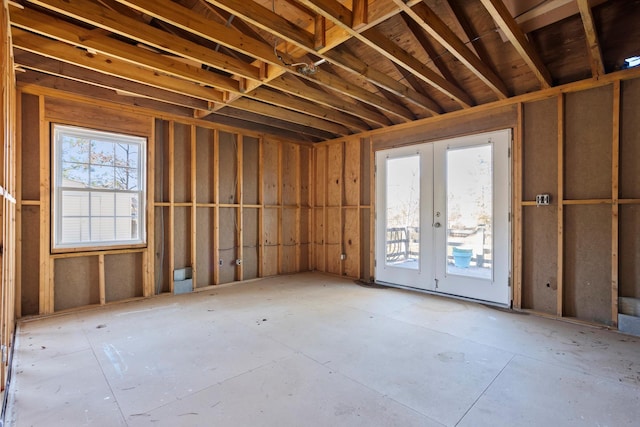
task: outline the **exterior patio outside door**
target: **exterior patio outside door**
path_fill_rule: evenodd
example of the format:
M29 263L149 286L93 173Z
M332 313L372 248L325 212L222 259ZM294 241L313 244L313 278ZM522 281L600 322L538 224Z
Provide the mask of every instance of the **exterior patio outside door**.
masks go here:
M511 139L510 129L412 146L376 152L376 281L507 305L511 299L509 283L510 263L509 208L509 173L508 152Z

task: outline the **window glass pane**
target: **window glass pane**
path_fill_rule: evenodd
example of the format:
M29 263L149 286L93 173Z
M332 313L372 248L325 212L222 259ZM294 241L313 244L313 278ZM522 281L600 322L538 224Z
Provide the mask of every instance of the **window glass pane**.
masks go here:
M138 184L137 169L131 168L118 167L114 168L115 172L115 188L121 190L129 190L133 191L138 190Z
M136 234L135 230L136 224L131 217L118 217L115 221L115 228L116 226L115 235L116 240L128 240L134 238Z
M114 193L91 192L91 217L102 217L107 216L112 217L115 213L115 206Z
M420 155L407 157L387 159L387 172L386 195L387 199L386 226L386 264L401 268L414 269L419 269L420 241Z
M492 279L492 199L493 180L492 163L492 148L490 144L454 149L447 151L447 248L448 254L447 273L486 279Z
M84 218L73 217L69 218L63 218L62 220L61 243L77 243L90 242L91 238L89 230L89 218Z
M85 192L73 191L62 191L62 207L61 212L63 217L78 216L89 216L89 194Z
M117 143L115 146L115 166L138 168L139 159L138 161L139 146L136 144L126 144Z
M114 142L106 142L98 140L91 140L91 163L98 165L114 165Z
M63 182L61 183L63 187L85 188L89 186L89 169L88 165L80 163L62 162L62 174Z
M83 163L85 164L89 163L89 143L88 139L64 135L62 139L62 161L67 162Z
M134 193L115 193L115 197L116 211L115 216L121 216L132 217L137 209L137 195Z
M129 243L133 244L144 243L144 210L141 202L146 198L144 185L146 142L145 138L90 130L72 126L54 125L53 139L54 143L54 182L55 190L54 247L77 247Z
M109 166L91 166L90 174L91 180L91 188L97 188L112 189L116 188L114 181L114 168Z
M91 235L92 241L111 241L115 240L115 222L113 217L104 218L102 217L91 217Z

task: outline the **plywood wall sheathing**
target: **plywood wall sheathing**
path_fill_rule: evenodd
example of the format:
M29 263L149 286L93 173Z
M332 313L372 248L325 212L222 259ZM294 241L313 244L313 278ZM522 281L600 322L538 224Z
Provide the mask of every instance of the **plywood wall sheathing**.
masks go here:
M216 251L213 242L213 231L215 227L214 209L207 207L198 207L196 214L196 228L201 231L197 233L196 248L196 258L195 263L198 273L195 283L196 288L201 287L209 286L214 284L214 268L217 263Z
M611 210L609 205L570 205L565 207L565 231L564 258L565 268L563 298L563 315L570 317L574 317L578 319L607 325L611 324L611 255L609 245L602 242L611 242Z
M53 260L54 268L55 304L53 311L57 311L89 305L100 304L99 285L99 271L98 256L87 256L85 257L77 257L61 258Z
M243 165L242 169L243 173L243 204L246 206L253 206L260 205L259 194L259 147L260 143L258 138L243 136Z
M570 200L611 199L612 155L611 149L613 92L611 85L588 90L567 94L565 106L565 154L564 177L564 199Z
M222 264L219 268L219 275L220 283L229 283L236 280L236 271L237 247L237 232L238 228L237 219L236 208L230 208L227 207L219 209L219 246L218 251Z
M263 210L263 234L262 238L264 250L264 256L262 269L263 271L263 276L272 276L278 274L279 265L278 264L278 227L280 208L265 208Z
M104 255L105 291L106 303L124 300L143 296L142 281L142 268L143 252L132 252L130 253L110 254Z
M353 139L345 142L344 167L344 196L343 205L349 207L356 207L360 205L360 193L361 185L360 178L361 162L360 164L361 157L360 153L361 143L360 139Z
M263 190L264 206L274 206L279 204L278 196L278 185L279 151L279 144L268 140L263 141L263 172L262 176L263 182Z
M558 296L557 258L558 238L556 223L558 217L556 205L546 207L524 206L522 214L523 232L522 301L522 308L534 310L538 312L556 315Z
M621 82L621 96L620 119L619 123L620 127L620 145L619 166L620 170L619 179L619 197L622 199L637 199L640 203L640 120L637 119L640 117L640 78L632 80L628 80Z
M243 226L242 230L243 236L243 254L242 258L243 276L243 280L253 279L259 277L259 222L259 208L245 208L243 210Z
M361 255L360 246L361 238L360 229L360 219L359 208L352 208L351 207L343 209L344 233L343 237L344 241L344 252L346 256L344 263L344 275L351 277L358 278L360 277L360 263Z

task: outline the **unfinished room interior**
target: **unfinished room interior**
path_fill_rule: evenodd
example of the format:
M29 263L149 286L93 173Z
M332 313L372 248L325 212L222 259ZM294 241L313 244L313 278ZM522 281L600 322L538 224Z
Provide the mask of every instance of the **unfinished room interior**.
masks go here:
M0 317L2 426L639 426L640 414L640 0L3 0L0 10L2 80L0 166Z

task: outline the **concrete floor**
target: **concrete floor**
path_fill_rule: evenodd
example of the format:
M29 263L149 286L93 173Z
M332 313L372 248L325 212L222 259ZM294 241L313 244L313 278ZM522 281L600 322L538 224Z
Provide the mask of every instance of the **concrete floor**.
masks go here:
M18 328L7 422L17 426L342 426L640 426L640 339L619 333L490 308L481 305L395 289L367 288L346 280L310 273L269 279L180 296L167 296L21 323Z

